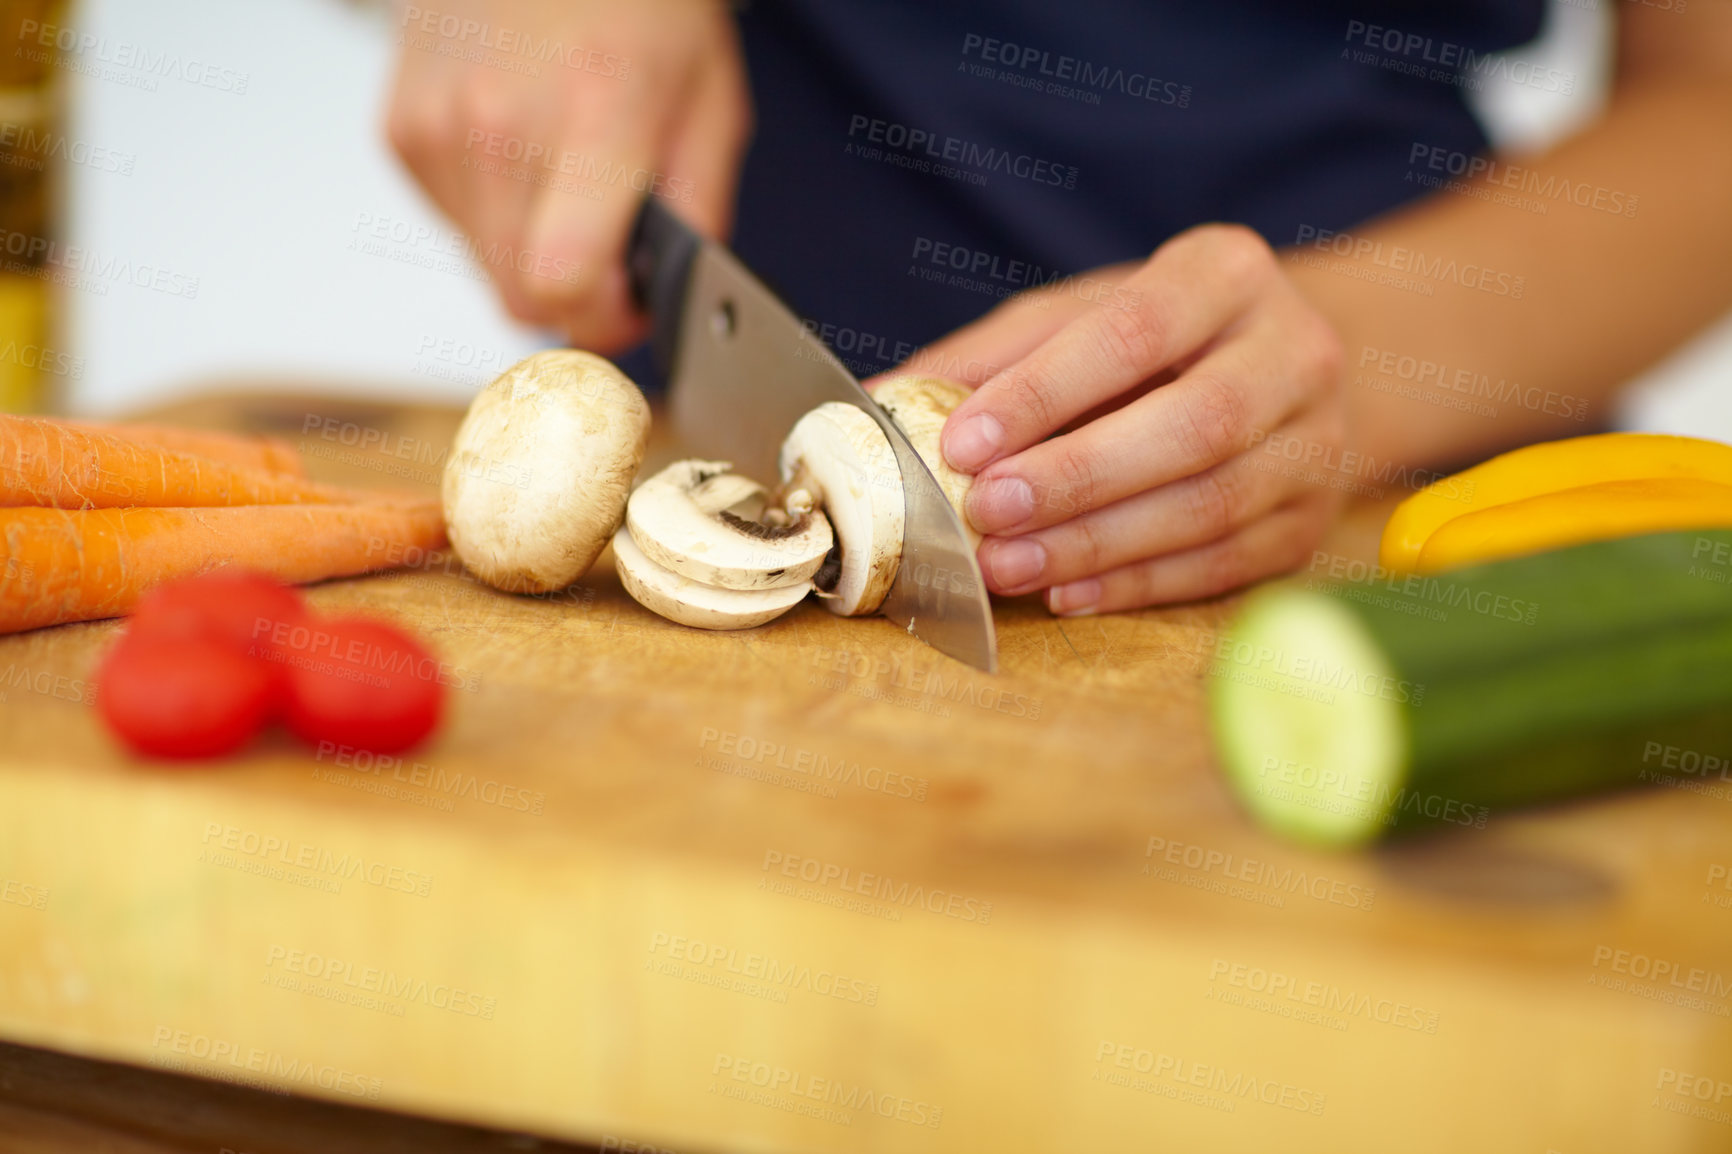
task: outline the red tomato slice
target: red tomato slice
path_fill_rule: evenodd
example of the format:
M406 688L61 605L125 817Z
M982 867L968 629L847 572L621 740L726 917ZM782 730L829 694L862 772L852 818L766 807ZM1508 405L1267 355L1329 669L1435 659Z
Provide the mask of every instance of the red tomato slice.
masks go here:
M106 654L97 675L97 708L116 736L138 753L165 758L209 758L237 750L261 730L277 699L276 678L270 666L209 637L159 638L127 635Z
M388 622L351 617L312 620L292 632L288 661L290 693L285 717L292 731L311 744L325 743L382 753L400 752L417 744L435 729L442 713L443 691L437 678L438 662L416 639Z

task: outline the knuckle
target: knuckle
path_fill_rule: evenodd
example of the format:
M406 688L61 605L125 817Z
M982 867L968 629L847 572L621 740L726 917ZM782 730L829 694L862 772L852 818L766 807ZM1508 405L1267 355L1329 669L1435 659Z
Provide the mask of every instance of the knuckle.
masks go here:
M490 137L510 138L519 132L525 122L516 97L503 88L485 79L476 79L465 85L458 94L458 114L465 125Z
M1211 464L1228 459L1245 449L1249 436L1250 410L1244 391L1234 384L1216 377L1192 377L1181 411L1181 440L1184 447L1198 459Z
M1156 294L1143 292L1132 308L1108 309L1103 312L1102 336L1110 361L1124 369L1140 373L1150 371L1160 362L1168 341L1170 323L1160 305Z
M1188 511L1192 524L1213 535L1221 535L1236 526L1243 508L1243 496L1236 481L1232 480L1229 470L1214 469L1196 476L1189 482Z
M1234 539L1208 549L1202 557L1202 596L1212 596L1236 589L1254 580L1256 576L1249 553L1241 541Z
M1238 285L1255 284L1267 278L1278 267L1275 254L1265 239L1254 229L1242 224L1219 223L1202 226L1200 231L1211 248L1211 259L1231 283Z
M1107 567L1109 558L1109 544L1102 534L1101 527L1091 519L1083 519L1073 523L1070 529L1071 540L1065 545L1072 559L1072 567L1078 575L1098 573Z
M390 109L385 126L387 139L398 156L406 160L436 150L443 136L444 126L442 119L428 114L413 104L399 102Z
M1043 432L1056 428L1061 422L1061 415L1045 387L1029 373L1017 371L1001 376L995 384L995 391L1000 395L993 400L1001 399L1005 408L1022 418L1028 419Z
M1072 503L1088 506L1097 492L1101 473L1099 461L1094 453L1084 448L1070 446L1058 456L1055 466L1062 483L1055 495L1068 497Z
M1313 313L1304 327L1298 340L1302 361L1320 383L1331 383L1339 379L1343 373L1346 357L1344 343L1334 327L1323 318Z

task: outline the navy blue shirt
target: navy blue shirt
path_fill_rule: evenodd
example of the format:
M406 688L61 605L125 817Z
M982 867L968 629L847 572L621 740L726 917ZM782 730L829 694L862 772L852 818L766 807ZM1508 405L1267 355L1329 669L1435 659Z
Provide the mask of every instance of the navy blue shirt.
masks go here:
M1100 265L1141 258L1178 231L1208 221L1244 222L1276 246L1293 244L1305 228L1343 230L1427 192L1425 157L1481 153L1488 143L1463 94L1487 75L1486 54L1531 40L1541 28L1542 0L1409 0L1359 4L1286 0L752 0L739 15L757 122L740 187L734 247L862 376L883 370L914 348L974 319L1011 292Z

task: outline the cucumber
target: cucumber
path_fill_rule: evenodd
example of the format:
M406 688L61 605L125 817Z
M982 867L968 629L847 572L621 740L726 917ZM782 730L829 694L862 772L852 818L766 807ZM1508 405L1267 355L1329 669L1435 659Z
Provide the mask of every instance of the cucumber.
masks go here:
M1253 593L1217 648L1208 696L1217 745L1234 791L1257 819L1284 836L1320 845L1357 845L1396 831L1448 824L1481 827L1491 811L1628 785L1658 773L1652 750L1672 746L1724 758L1732 747L1732 531L1670 532L1603 542L1428 576L1394 576L1356 583L1279 583Z

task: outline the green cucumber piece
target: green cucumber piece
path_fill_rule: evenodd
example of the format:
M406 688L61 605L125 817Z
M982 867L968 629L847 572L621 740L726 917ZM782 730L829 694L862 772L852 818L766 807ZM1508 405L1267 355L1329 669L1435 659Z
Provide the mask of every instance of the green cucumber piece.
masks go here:
M1656 747L1674 746L1723 756L1732 749L1732 563L1732 532L1704 531L1660 534L1597 543L1425 577L1396 577L1349 584L1309 581L1268 586L1251 595L1217 649L1209 700L1218 749L1236 794L1259 821L1287 837L1322 845L1358 845L1393 831L1447 824L1482 826L1491 811L1633 784L1656 767L1644 758Z

